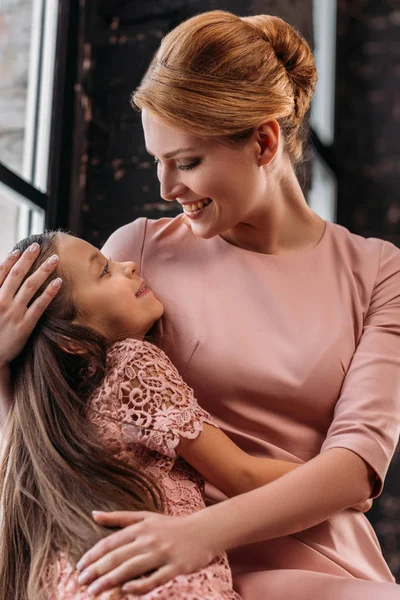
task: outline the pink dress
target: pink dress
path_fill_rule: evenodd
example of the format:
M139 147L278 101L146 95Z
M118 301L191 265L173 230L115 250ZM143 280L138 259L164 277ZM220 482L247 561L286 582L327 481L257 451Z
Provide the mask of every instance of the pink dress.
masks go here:
M198 406L192 391L184 382L171 362L160 349L149 343L130 339L112 345L107 356L107 375L89 403L89 418L98 431L100 438L113 453L128 464L139 466L154 476L164 494L165 512L171 515L187 515L204 508L204 481L197 471L176 455L176 448L181 437L196 438L202 430L204 422L215 425L209 414ZM148 594L139 596L121 593L118 588L95 597L99 600L201 600L241 600L232 587L232 578L226 555L222 552L205 568L192 574L179 576ZM94 598L87 593L87 586L81 586L77 579L79 574L66 557L62 556L49 568L46 587L50 600L89 600Z
M400 251L388 242L353 235L343 227L328 222L322 239L311 251L289 255L265 255L235 247L218 236L205 240L194 236L181 215L174 219L138 220L116 231L105 245L106 254L116 260L133 260L165 307L162 337L163 348L188 384L193 387L200 405L210 412L222 429L242 448L251 454L302 463L334 447L348 448L362 457L377 473L375 496L379 494L399 436L400 404ZM297 534L236 549L228 553L237 590L245 600L400 599L400 592L381 553L377 537L364 514L348 509L319 525ZM220 500L222 495L210 487L207 494L211 503Z

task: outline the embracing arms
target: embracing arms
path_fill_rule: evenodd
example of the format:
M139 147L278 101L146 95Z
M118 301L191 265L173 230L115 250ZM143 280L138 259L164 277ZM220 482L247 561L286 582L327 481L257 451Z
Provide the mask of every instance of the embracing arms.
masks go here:
M90 583L99 578L92 590L97 593L151 570L157 569L150 577L130 583L128 589L137 593L145 593L178 574L192 571L205 566L219 551L245 543L282 536L305 529L344 509L365 501L371 496L373 479L365 461L351 451L339 448L330 450L303 465L252 457L243 452L219 430L210 424L209 415L197 405L190 389L181 381L173 366L165 362L163 372L169 372L169 379L175 388L176 405L166 402L160 404L153 422L158 431L154 443L169 434L172 447L216 486L230 496L243 494L187 517L176 518L148 513L100 513L95 517L98 522L110 527L127 526L124 530L112 534L89 551L78 566L83 571L81 583ZM201 420L203 430L196 436L192 434ZM150 431L146 436L147 444L152 442ZM181 428L191 420L195 426ZM163 389L164 398L169 393L168 386ZM146 405L155 406L148 397ZM177 432L182 434L177 444ZM139 400L143 407L143 393ZM196 545L191 544L195 535ZM256 491L247 491L260 486Z
M372 490L371 473L365 461L348 449L334 448L319 455L307 463L267 485L219 503L186 517L173 517L151 513L118 512L93 514L98 523L111 528L123 528L102 540L86 553L78 565L79 570L83 571L79 581L91 584L89 590L95 594L124 583L123 590L138 594L144 594L179 574L188 573L203 567L221 551L244 544L289 535L316 525L342 510L369 498ZM134 579L143 573L153 571L147 578Z

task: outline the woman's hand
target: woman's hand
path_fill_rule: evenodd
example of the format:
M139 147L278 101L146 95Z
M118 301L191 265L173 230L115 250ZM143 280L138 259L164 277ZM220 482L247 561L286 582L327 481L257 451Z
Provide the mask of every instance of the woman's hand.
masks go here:
M33 244L22 255L17 251L8 255L4 262L0 264L0 369L6 368L12 360L18 356L44 311L60 289L61 280L56 280L48 285L43 294L27 307L36 292L56 268L58 261L58 257L51 262L47 261L21 285L24 278L40 253L39 244Z
M82 572L79 578L81 584L91 584L88 591L97 595L116 586L123 584L123 591L139 594L145 594L180 574L187 574L206 566L218 553L220 549L212 548L211 536L207 528L202 525L200 516L202 511L186 517L174 517L148 512L130 512L119 511L108 513L93 513L96 522L109 528L124 527L119 531L111 534L99 542L81 558L77 566ZM130 581L147 573L151 573L148 576Z

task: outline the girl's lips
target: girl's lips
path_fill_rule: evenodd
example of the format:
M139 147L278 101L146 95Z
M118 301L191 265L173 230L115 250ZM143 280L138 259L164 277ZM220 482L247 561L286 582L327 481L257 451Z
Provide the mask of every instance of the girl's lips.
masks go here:
M151 291L147 286L145 283L144 285L142 285L138 292L134 295L137 297L140 297Z

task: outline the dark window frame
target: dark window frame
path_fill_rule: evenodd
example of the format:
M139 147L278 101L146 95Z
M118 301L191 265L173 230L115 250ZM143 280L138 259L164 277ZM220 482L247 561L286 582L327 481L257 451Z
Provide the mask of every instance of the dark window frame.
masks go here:
M0 182L31 203L35 207L45 211L45 226L52 229L67 226L70 189L72 157L72 146L74 110L74 89L76 78L78 50L78 34L80 10L79 0L59 0L56 37L56 44L54 70L52 110L50 129L48 175L47 180L47 191L43 192L0 161ZM53 0L45 0L43 4L43 15L47 4ZM41 71L37 76L41 78Z

